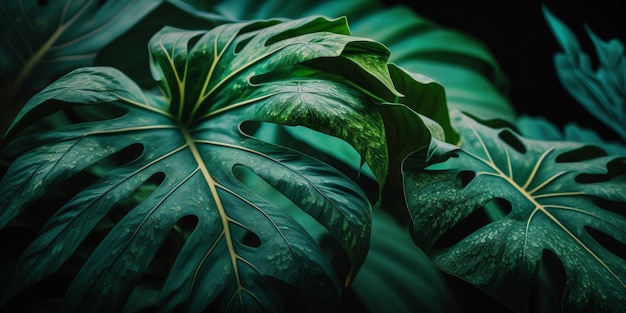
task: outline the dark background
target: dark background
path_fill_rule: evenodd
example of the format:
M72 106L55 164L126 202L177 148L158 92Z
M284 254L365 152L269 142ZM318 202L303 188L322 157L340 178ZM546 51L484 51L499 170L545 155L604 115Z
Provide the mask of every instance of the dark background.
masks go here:
M567 122L574 121L584 127L591 128L598 132L604 139L617 140L617 136L588 112L566 92L558 80L553 63L553 55L562 51L546 22L541 9L542 3L577 35L578 41L595 64L597 60L594 48L584 28L586 23L597 36L606 41L615 38L619 39L622 43L626 42L626 12L621 6L622 2L605 0L587 1L456 1L446 0L416 1L385 0L390 4L402 4L412 7L416 13L436 22L442 26L460 29L473 35L485 43L510 79L511 87L508 95L519 114L542 115L561 127Z

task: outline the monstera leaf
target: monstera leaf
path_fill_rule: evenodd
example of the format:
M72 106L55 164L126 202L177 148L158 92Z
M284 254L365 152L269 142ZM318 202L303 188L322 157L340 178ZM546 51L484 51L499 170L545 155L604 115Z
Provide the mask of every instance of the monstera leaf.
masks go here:
M394 89L386 62L390 51L375 41L351 36L345 18L330 20L316 16L295 20L268 20L225 24L208 31L186 31L165 26L149 43L152 74L161 92L144 90L119 71L109 67L83 67L64 76L30 99L11 127L9 153L15 159L0 185L1 200L0 227L9 224L22 210L38 210L33 201L87 174L94 176L93 182L81 181L82 187L51 215L37 238L27 247L2 292L3 303L59 269L77 250L86 259L68 288L62 307L63 312L84 310L119 311L133 291L136 282L145 280L164 241L174 236L183 242L163 271L168 274L160 284L158 304L162 310L282 311L283 302L295 298L312 311L328 312L338 303L343 287L351 283L368 251L371 222L371 203L358 185L335 168L297 151L264 141L249 135L257 122L304 126L342 139L354 147L382 186L389 163L384 129L390 118L406 111L405 122L419 123L419 114L400 104L386 104L386 99L402 96ZM294 218L257 192L245 177L257 177L269 184L324 227L336 242L346 268L336 267L308 232ZM40 132L27 126L55 112L89 110L91 119ZM106 231L94 249L82 249L81 243L97 229Z
M427 153L421 152L413 154L405 161L404 169L406 198L411 211L413 227L412 234L415 243L422 248L440 268L471 282L519 312L528 311L528 301L544 257L548 254L556 256L564 267L563 310L567 312L617 312L626 310L626 263L623 252L626 242L626 192L626 160L622 157L609 157L598 148L577 143L530 140L522 137L505 127L495 128L488 127L467 116L455 111L454 123L462 136L462 144L459 148L446 144L433 145ZM487 210L493 211L494 206L502 214L492 214L490 219L483 218Z
M160 0L121 1L117 0L103 1L92 0L86 1L45 1L4 0L0 2L0 32L2 36L0 43L0 97L2 122L0 130L4 132L21 107L14 102L16 97L29 97L62 75L78 67L91 65L100 49L130 28L146 14L160 4Z
M508 79L489 49L477 38L463 31L446 27L424 17L405 5L390 5L390 1L370 0L335 1L329 0L308 0L296 2L287 2L283 0L268 0L264 1L246 0L233 0L216 2L213 8L199 5L197 0L180 0L235 20L249 20L279 16L299 18L309 15L320 14L327 16L347 16L353 35L371 38L384 44L393 52L389 61L411 72L427 76L443 85L446 89L447 103L449 107L472 113L483 118L500 118L514 123L516 116L515 110L505 95L509 86Z

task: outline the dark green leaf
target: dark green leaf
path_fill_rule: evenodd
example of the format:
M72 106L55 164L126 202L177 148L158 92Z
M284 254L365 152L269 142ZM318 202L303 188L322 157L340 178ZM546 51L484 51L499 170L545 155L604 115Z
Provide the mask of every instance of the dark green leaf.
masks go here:
M562 263L566 277L563 306L565 312L618 312L626 309L626 263L623 252L626 242L626 195L623 190L626 183L626 159L607 155L598 148L570 142L539 141L523 138L506 128L495 129L487 127L466 116L456 112L454 124L461 134L462 144L460 148L440 143L438 147L431 148L427 158L423 152L411 155L404 164L406 196L413 222L413 239L432 259L442 269L471 282L519 312L527 312L529 296L545 250L553 252ZM483 214L491 218L482 218Z
M383 210L377 208L373 213L372 238L369 253L362 268L351 286L370 312L392 312L396 313L405 312L462 312L457 306L453 296L439 272L427 256L417 247L412 243L407 227L400 224L393 217Z
M103 48L97 56L94 65L115 67L123 72L143 88L153 88L153 81L149 71L149 56L145 53L146 47L152 36L164 26L169 26L184 29L190 29L205 30L232 21L224 16L210 12L199 10L180 0L165 0L130 29ZM196 1L200 9L211 2L205 1ZM120 55L125 56L120 59Z
M164 94L143 91L120 71L107 67L82 68L69 73L33 97L22 110L10 130L14 134L54 111L86 108L105 111L114 106L126 112L110 119L74 123L46 132L25 133L13 141L8 149L18 156L0 184L0 200L7 204L0 213L0 226L8 223L31 203L67 180L100 164L109 164L95 182L85 186L51 217L36 240L24 252L2 297L3 302L55 271L78 249L81 243L100 222L119 214L119 219L89 257L67 291L63 311L97 308L102 311L120 310L170 233L184 239L160 293L159 304L166 312L181 307L194 312L206 309L280 311L283 298L294 292L311 311L330 311L338 303L342 288L353 280L368 251L372 209L367 197L354 182L334 168L304 154L251 137L242 131L243 123L251 121L303 126L343 139L355 148L380 180L384 180L388 157L379 96L365 91L361 84L386 86L391 78L382 71L387 50L374 41L350 36L345 19L308 18L289 21L269 20L221 25L210 31L185 31L165 26L150 42L152 73ZM326 229L342 250L348 270L336 269L307 231L291 215L278 207L235 174L237 170L247 171L265 181ZM322 72L315 60L335 58L351 62L364 74L361 80L347 80L348 74ZM355 62L353 46L372 59ZM181 223L191 217L193 222L181 231ZM342 57L349 50L350 58Z
M146 14L160 4L160 0L123 1L119 0L101 1L94 0L84 1L44 1L4 0L0 3L0 31L2 39L0 43L0 108L1 124L0 131L4 132L23 103L15 103L16 97L29 97L62 75L75 68L91 65L100 49L130 28Z
M182 0L204 10L208 10L234 20L245 20L264 19L276 17L298 18L319 14L332 17L346 16L350 24L353 35L370 38L382 43L392 51L389 60L407 71L428 76L445 87L448 107L462 110L485 119L500 118L514 123L516 115L512 105L505 95L509 86L508 80L490 50L478 39L460 30L447 28L423 17L406 6L398 5L390 6L380 0L334 1L326 0L287 2L280 0L259 1L249 0L236 0L222 1L214 5L211 9L195 0ZM441 120L435 120L441 124L446 124Z
M568 123L564 126L562 131L555 125L544 118L540 117L520 116L517 121L517 126L520 132L523 136L531 139L561 141L570 141L599 146L611 155L617 155L626 156L626 145L617 142L607 141L603 139L593 130L584 128L573 122Z
M375 10L368 15L357 9L340 13L348 16L353 34L359 36L366 36L385 44L392 52L389 60L409 72L424 75L441 84L445 88L448 107L464 111L485 119L500 118L511 122L515 121L516 115L512 105L505 96L508 85L508 80L494 57L480 40L460 30L451 29L423 17L406 6L393 6L383 9ZM444 120L437 120L440 124L445 125Z

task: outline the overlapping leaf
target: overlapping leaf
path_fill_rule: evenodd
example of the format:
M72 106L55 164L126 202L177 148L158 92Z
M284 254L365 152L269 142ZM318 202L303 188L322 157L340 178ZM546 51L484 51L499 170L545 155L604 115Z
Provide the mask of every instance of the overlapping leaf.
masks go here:
M104 1L91 0L87 1L44 1L4 0L0 3L0 33L2 34L0 42L0 88L2 117L0 130L4 132L11 121L20 108L14 101L16 97L24 96L29 97L62 75L78 67L91 65L98 51L134 25L146 14L160 4L160 0L155 1L151 0L125 1L116 0Z
M528 300L545 250L549 250L559 258L563 265L566 277L564 290L563 309L568 312L615 312L626 310L626 262L621 251L626 243L626 193L626 161L623 157L607 156L600 149L575 143L530 140L517 135L507 128L491 128L457 112L455 120L463 141L460 148L445 144L431 147L431 163L441 162L434 168L425 168L423 153L416 153L406 160L404 167L406 195L412 216L414 241L427 252L438 266L475 284L519 312L528 310ZM499 206L506 215L482 224L471 218L498 199L502 199L507 203ZM434 158L443 155L443 159Z
M33 201L88 167L138 146L142 152L112 168L94 183L86 186L52 216L37 239L25 251L16 268L10 288L3 288L3 301L58 269L100 221L145 188L149 192L127 211L89 257L67 291L64 311L98 308L101 312L120 309L170 232L180 230L179 222L193 216L191 230L180 235L186 240L172 266L160 294L160 307L167 312L175 308L197 311L210 307L226 310L280 311L284 294L293 286L311 311L328 311L338 302L342 286L353 279L367 253L371 223L370 202L357 185L334 168L294 150L263 142L243 132L245 122L256 121L303 126L341 138L353 146L370 166L378 180L383 182L388 161L380 97L362 87L375 85L382 93L399 95L392 86L385 61L389 51L374 41L350 36L345 19L328 20L319 16L290 21L271 20L221 25L210 31L186 31L167 27L154 36L150 44L152 72L164 95L142 91L133 81L112 67L83 68L69 73L31 99L10 129L15 133L54 110L119 107L127 113L111 119L77 123L43 133L27 134L13 141L10 151L18 156L3 179L0 192L4 205L0 217L2 227ZM333 268L318 245L292 217L255 192L234 173L239 169L260 177L325 227L343 250L350 268L346 273ZM322 70L333 57L338 69L329 73ZM346 79L356 73L364 73L360 79ZM343 76L340 69L352 69Z
M484 118L500 118L511 122L515 122L515 110L505 95L509 82L490 50L481 43L479 38L473 37L461 30L452 29L424 17L407 6L401 5L388 5L388 1L372 0L332 1L328 0L290 2L279 0L260 1L250 0L232 0L218 2L211 8L199 5L197 0L180 0L236 20L261 19L278 16L292 18L300 18L308 15L321 14L327 16L347 16L353 35L371 38L384 44L393 52L390 58L391 62L410 72L428 76L444 86L446 90L447 104L452 108L462 110ZM443 125L445 120L435 120Z

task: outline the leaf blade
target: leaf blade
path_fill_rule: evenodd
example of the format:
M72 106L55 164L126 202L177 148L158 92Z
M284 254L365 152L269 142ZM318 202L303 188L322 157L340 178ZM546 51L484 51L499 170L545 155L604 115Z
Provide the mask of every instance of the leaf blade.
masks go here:
M573 143L532 141L514 135L505 129L490 129L469 118L456 115L464 143L459 150L449 146L443 169L420 171L420 165L405 163L407 199L411 204L414 227L413 238L443 269L470 281L516 310L526 310L532 282L544 249L554 252L563 263L567 277L563 306L567 310L579 311L620 309L624 301L619 290L626 288L623 272L624 261L589 235L586 227L594 228L623 242L625 235L622 229L626 222L624 216L606 206L597 205L594 199L608 199L622 204L625 198L619 190L624 181L623 157L604 157L598 150ZM511 206L511 211L500 219L487 222L443 246L439 239L467 217L495 198L506 199ZM595 178L592 184L580 180L585 174ZM415 154L411 160L422 162ZM578 154L582 155L572 160L566 159ZM427 195L429 190L435 192L433 196ZM417 171L426 176L417 177ZM462 264L453 260L464 259ZM423 208L422 214L416 208Z

